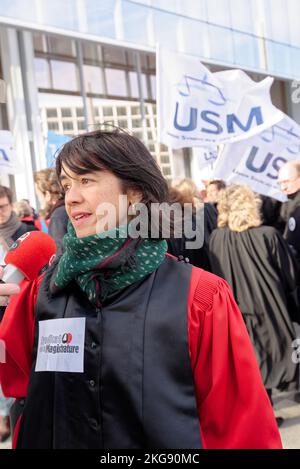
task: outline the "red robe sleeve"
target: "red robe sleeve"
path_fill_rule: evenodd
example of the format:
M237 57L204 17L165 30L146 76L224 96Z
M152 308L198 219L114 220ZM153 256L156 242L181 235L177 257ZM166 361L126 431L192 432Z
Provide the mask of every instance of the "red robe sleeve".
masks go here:
M42 276L34 281L29 282L25 278L20 286L21 290L19 294L12 297L9 304L6 309L4 316L0 324L0 338L1 342L5 347L5 363L0 363L0 383L5 396L18 398L27 396L27 389L32 361L32 355L34 336L35 306L39 285L42 279Z
M200 428L204 448L226 449L267 448L277 449L282 448L280 436L270 401L263 385L255 354L242 317L229 286L223 279L197 268L193 267L188 306L188 328L189 350L194 379Z

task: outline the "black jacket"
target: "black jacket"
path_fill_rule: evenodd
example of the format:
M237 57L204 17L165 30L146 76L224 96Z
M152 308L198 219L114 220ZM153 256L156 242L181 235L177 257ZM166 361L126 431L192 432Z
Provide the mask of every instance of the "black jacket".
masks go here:
M27 232L35 231L39 231L38 230L34 225L30 225L26 223L21 222L21 227L10 237L14 240L12 241L15 241L21 236Z
M286 223L284 233L284 237L293 250L299 265L300 261L300 190L298 192L290 196L288 202L284 203L282 207L281 214Z
M204 218L200 224L201 236L203 240L203 244L202 247L195 249L188 249L186 243L188 241L193 241L193 239L187 239L184 235L180 238L170 238L168 241L168 252L176 257L183 256L184 258L188 258L190 263L195 266L211 272L211 266L209 256L209 238L211 233L217 226L217 212L213 204L205 203L204 208L200 216ZM192 225L194 232L196 229L196 223L195 216L193 216Z
M59 256L63 251L63 238L67 231L68 220L68 216L66 212L65 205L62 205L55 208L51 214L48 232L50 236L54 239L57 249L57 255Z
M36 325L31 376L17 443L17 448L92 448L96 449L133 448L201 448L201 441L193 378L188 349L187 305L192 267L166 258L159 268L140 282L125 289L115 295L98 310L92 305L76 284L72 283L60 293L50 293L56 267L52 266L45 275L38 294L36 309ZM67 343L71 345L78 343L77 332L71 334L71 327L60 322L64 334L60 340L57 334L58 321L69 321L71 317L76 321L84 319L85 329L81 326L79 335L84 334L83 372L35 370L38 353L46 353L48 362L52 361L52 349L43 350L43 344L52 341L54 346ZM47 322L54 334L39 337L39 321Z

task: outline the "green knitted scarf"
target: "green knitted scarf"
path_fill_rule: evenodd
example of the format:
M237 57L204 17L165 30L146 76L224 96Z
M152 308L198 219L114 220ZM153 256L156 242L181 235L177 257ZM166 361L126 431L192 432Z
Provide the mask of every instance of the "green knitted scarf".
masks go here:
M97 234L78 239L71 223L68 224L68 231L63 240L65 251L59 261L58 267L54 282L55 289L61 290L74 279L79 286L86 294L91 302L98 307L112 294L140 280L157 269L164 259L167 248L166 240L152 239L133 239L128 236L124 238L127 232L127 226L123 226L115 230L116 237L107 237L112 232L107 232L105 237Z

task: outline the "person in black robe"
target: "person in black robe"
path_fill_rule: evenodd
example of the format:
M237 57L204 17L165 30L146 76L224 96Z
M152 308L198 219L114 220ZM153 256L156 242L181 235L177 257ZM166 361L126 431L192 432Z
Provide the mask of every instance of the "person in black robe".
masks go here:
M261 201L261 209L262 223L263 225L272 226L278 230L283 235L285 227L285 222L281 214L282 206L281 202L271 197L263 195L260 195Z
M288 200L282 204L281 213L281 217L285 223L283 236L287 241L294 253L300 267L300 160L294 160L286 163L280 168L277 181L283 193L287 196Z
M187 203L193 205L191 216L192 216L192 229L194 233L197 229L201 231L200 236L203 240L202 246L195 249L188 248L187 242L194 242L196 237L188 238L184 232L184 225L182 225L182 235L179 239L173 236L167 240L168 244L168 252L176 257L188 260L189 263L195 266L211 272L211 268L208 250L209 239L210 235L217 225L217 212L215 208L212 204L199 202L197 205L194 201L187 193L181 192L176 188L169 188L169 204L179 203L182 207ZM199 222L197 222L196 217L198 217ZM183 219L182 222L184 224Z
M270 395L272 389L291 390L297 388L298 374L298 364L292 360L293 349L292 345L296 337L293 321L299 322L300 315L298 298L299 294L299 276L296 262L288 245L279 232L271 226L262 226L259 213L259 198L247 186L232 186L225 190L218 204L218 229L213 232L210 239L210 258L213 272L227 280L232 288L236 300L243 315L244 320L255 350L264 384Z

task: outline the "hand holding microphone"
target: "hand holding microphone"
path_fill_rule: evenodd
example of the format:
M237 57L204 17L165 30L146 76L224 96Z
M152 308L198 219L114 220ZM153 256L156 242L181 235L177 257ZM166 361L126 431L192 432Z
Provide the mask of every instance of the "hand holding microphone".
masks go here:
M19 293L20 289L18 285L24 278L31 281L38 277L48 266L50 260L56 251L56 246L54 241L48 234L38 231L32 231L24 234L11 246L5 257L6 266L0 272L0 306L6 306L11 295Z

